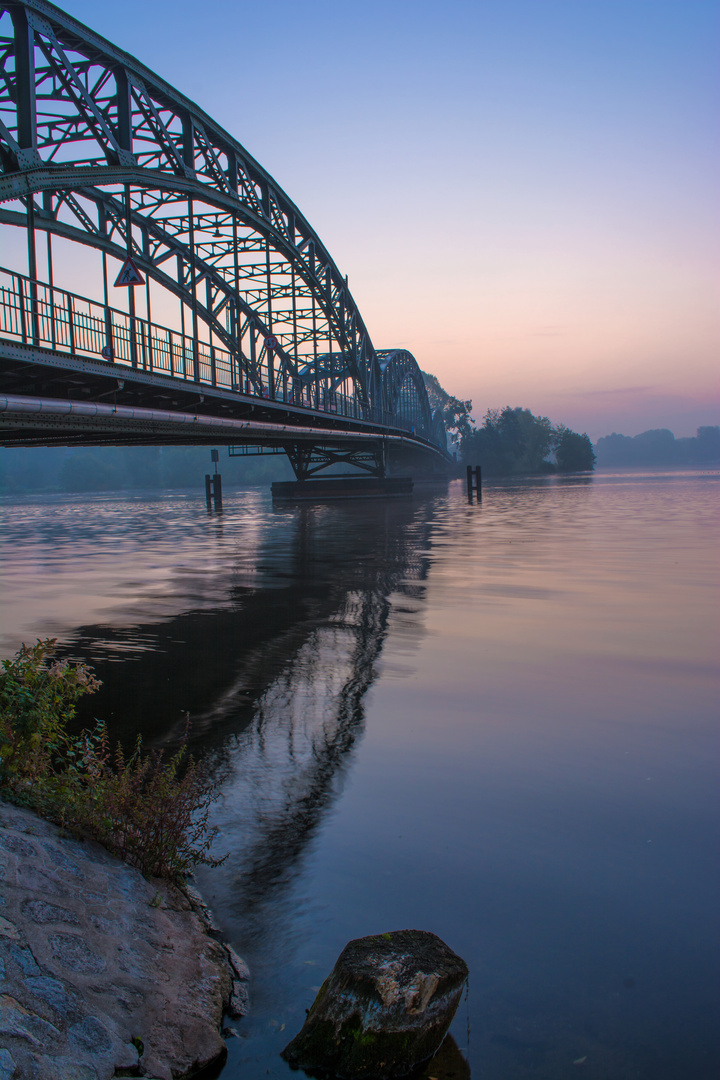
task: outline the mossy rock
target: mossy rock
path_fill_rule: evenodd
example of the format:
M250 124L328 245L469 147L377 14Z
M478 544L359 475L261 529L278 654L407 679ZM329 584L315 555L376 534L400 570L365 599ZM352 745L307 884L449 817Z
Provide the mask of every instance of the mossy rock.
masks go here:
M289 1064L311 1072L322 1072L350 1080L371 1077L386 1078L407 1076L437 1052L456 1011L468 973L467 964L435 935L426 931L404 930L353 940L343 950L329 978L324 982L300 1032L282 1052Z

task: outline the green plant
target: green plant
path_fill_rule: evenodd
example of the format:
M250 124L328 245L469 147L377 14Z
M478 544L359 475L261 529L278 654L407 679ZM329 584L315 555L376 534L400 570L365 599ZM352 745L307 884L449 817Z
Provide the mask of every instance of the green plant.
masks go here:
M147 875L179 882L198 864L219 865L209 853L217 831L208 829L208 817L217 782L190 756L186 758L187 728L181 748L166 761L161 750L144 751L140 735L129 757L119 744L112 753L107 728L101 723L93 730L70 735L66 726L75 714L75 703L83 694L94 692L100 684L86 665L51 661L56 640L46 638L30 648L23 646L12 660L3 661L0 677L0 792L34 807L63 826L91 837Z
M181 882L198 863L217 865L222 861L211 857L210 852L217 829L208 830L207 820L216 785L192 756L186 757L186 742L168 759L158 750L143 751L142 738L138 736L133 752L127 757L120 745L111 753L106 726L100 725L92 737L86 736L85 748L78 764L73 764L81 780L86 777L92 782L73 786L74 801L64 792L63 804L73 810L74 824L85 830L115 854L141 869L146 875Z
M71 664L66 661L49 662L55 649L56 639L47 638L30 647L23 644L12 659L3 660L0 675L0 784L11 782L29 787L53 769L55 762L70 750L72 741L66 730L66 725L75 716L75 704L85 694L94 692L101 685L85 664Z

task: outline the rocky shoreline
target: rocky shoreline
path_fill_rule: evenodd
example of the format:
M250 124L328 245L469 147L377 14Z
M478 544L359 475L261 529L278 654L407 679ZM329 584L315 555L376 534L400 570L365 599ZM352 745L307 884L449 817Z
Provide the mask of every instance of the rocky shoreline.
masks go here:
M94 842L77 840L29 810L0 801L0 1080L101 1080L124 1075L169 1080L188 1078L227 1055L220 1029L224 1013L240 1016L247 1010L248 969L232 949L218 941L208 910L195 890L182 891L161 881L150 881Z

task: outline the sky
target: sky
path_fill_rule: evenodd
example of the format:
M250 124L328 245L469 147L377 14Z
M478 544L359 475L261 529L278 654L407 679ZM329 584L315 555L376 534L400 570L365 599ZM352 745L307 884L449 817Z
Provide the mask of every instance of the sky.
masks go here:
M720 353L720 144L720 0L444 0L364 0L360 5L326 0L254 2L243 0L131 0L101 5L95 0L66 0L60 6L141 60L192 99L240 141L285 190L321 237L349 284L376 348L406 347L455 396L471 400L478 421L488 408L520 405L596 438L614 431L632 435L652 427L670 427L678 436L693 435L699 425L720 423L718 360Z

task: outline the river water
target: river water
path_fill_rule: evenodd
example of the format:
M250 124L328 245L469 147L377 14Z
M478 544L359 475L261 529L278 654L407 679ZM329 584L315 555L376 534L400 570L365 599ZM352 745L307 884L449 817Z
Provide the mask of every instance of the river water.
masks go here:
M2 655L37 636L57 635L66 653L94 664L104 683L82 718L102 717L126 741L140 729L149 743L174 745L190 712L193 749L211 760L220 781L213 817L226 863L197 875L227 937L251 965L253 1008L231 1039L223 1080L290 1076L278 1052L299 1028L317 989L349 938L406 927L434 930L470 964L470 987L453 1024L455 1062L428 1070L433 1076L610 1080L714 1080L719 1074L717 793L718 644L717 471L602 474L486 485L482 505L469 505L459 482L403 500L278 508L259 489L228 494L222 515L208 514L199 494L26 498L1 506Z

